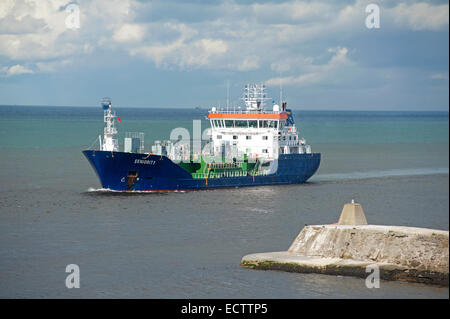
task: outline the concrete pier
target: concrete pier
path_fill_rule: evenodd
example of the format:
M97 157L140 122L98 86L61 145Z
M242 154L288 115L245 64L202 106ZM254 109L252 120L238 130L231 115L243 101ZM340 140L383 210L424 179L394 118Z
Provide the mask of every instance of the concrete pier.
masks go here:
M361 205L353 200L352 201L352 202L344 205L343 209L340 216L338 223L340 225L367 225L367 222L364 211Z
M305 226L291 245L287 251L252 254L244 256L241 262L241 266L254 269L289 271L293 272L356 276L364 278L368 276L365 268L369 265L377 265L380 270L380 278L387 280L400 280L449 286L449 231L400 226L331 224L325 225ZM344 208L340 220L346 220L348 216L342 216L348 212L353 215L356 210ZM357 213L357 220L361 223L364 216Z

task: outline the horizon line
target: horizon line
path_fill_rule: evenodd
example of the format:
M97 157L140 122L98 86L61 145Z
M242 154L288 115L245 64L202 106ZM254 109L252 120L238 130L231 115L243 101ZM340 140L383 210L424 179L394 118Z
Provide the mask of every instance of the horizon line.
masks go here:
M313 108L291 107L291 109L301 111L350 111L385 112L436 112L449 113L449 109L444 110L440 109L432 109L428 110L424 109L379 109L343 108L338 108L334 109L326 108ZM179 106L114 106L115 108L146 109L197 109L208 110L208 107L196 106L187 106L183 107ZM5 106L14 107L45 107L68 108L72 107L75 108L100 108L100 106L90 105L91 106L81 105L42 105L20 104L0 104L0 107L7 107Z

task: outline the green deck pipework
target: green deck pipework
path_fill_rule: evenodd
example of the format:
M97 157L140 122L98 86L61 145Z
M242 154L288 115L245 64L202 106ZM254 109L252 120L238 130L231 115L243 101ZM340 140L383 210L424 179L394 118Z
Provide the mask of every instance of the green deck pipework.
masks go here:
M195 163L191 160L190 162L180 162L179 164L183 169L187 170L191 174L193 178L219 178L223 176L235 177L246 176L248 175L253 176L258 176L262 174L259 171L261 164L260 160L258 158L255 163L249 163L247 154L244 155L241 161L236 161L228 163L224 162L224 158L222 156L222 163L216 163L219 164L223 164L223 167L218 166L214 167L209 167L207 161L206 163L202 155L200 159L200 163Z

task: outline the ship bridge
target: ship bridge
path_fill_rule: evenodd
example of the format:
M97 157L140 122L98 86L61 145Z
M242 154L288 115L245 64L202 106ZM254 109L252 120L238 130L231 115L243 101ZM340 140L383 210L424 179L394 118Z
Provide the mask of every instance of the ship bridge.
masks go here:
M290 110L286 109L288 104L281 102L281 108L278 104L273 104L271 110L266 110L264 106L266 100L268 100L265 93L265 85L251 84L244 87L243 99L246 107L244 110L234 108L225 110L219 110L213 106L207 115L211 125L211 153L216 156L221 156L227 158L242 158L259 159L269 161L278 158L279 154L310 153L310 148L305 143L303 139L299 139L295 124Z

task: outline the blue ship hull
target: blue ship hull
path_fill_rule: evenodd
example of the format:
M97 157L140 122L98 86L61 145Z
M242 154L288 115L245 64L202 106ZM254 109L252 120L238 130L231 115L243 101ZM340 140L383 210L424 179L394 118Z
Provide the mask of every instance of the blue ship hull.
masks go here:
M212 188L240 187L270 185L297 184L306 182L318 169L320 162L320 153L306 154L280 154L278 160L274 161L276 168L272 174L257 176L224 177L216 178L193 178L191 174L165 156L132 153L86 150L82 152L89 161L99 178L103 188L118 191L164 191L187 190L196 190Z

